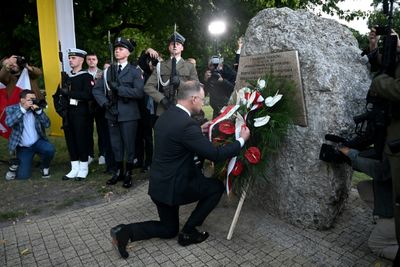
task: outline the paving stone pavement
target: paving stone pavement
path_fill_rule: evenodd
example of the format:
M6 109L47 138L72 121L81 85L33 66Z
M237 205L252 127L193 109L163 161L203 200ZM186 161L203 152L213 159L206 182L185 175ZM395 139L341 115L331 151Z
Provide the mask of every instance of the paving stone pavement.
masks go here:
M332 229L323 231L297 228L269 215L245 202L232 240L228 241L226 237L237 203L237 199L229 199L224 195L219 205L208 218L201 228L210 232L210 237L203 243L182 248L175 239L166 240L154 239L132 243L127 246L131 257L125 260L120 258L110 242L109 229L117 224L154 219L158 219L155 207L147 194L148 183L144 182L133 189L125 196L105 203L44 218L23 222L0 229L0 266L140 266L383 266L391 266L390 262L375 256L367 247L367 240L372 227L371 211L361 202L356 191L352 190L347 205ZM181 222L185 221L194 205L188 205L181 208Z

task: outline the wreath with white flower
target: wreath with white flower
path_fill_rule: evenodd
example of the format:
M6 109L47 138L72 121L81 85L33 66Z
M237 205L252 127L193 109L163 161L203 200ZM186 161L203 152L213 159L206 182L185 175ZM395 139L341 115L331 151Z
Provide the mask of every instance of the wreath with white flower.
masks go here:
M226 106L218 117L213 120L210 128L209 135L210 140L216 145L223 145L232 142L239 137L241 127L245 125L250 128L251 136L238 156L221 163L216 164L215 169L215 175L221 179L226 181L226 189L228 193L233 192L240 194L249 186L253 185L256 179L268 179L266 172L266 168L273 163L269 161L272 155L278 151L281 143L287 132L289 125L291 125L294 112L292 97L288 97L295 86L293 82L288 80L268 74L256 81L248 81L246 86L237 91L233 101L234 104Z

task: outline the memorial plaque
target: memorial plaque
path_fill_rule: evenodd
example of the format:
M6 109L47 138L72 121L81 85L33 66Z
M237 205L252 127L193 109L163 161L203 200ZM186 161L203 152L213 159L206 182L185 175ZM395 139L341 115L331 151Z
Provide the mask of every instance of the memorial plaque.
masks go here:
M302 126L307 126L307 120L300 70L300 66L297 51L287 51L275 53L249 56L241 56L236 82L235 90L238 90L246 85L246 81L251 80L255 80L265 76L266 73L271 73L275 76L285 78L293 81L296 87L293 93L294 103L297 109L295 113L294 124Z

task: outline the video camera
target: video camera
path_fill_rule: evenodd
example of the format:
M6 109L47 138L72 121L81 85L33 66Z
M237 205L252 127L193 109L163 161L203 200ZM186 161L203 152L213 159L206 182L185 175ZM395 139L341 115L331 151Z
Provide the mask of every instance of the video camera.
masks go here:
M325 140L338 144L336 145L322 144L320 151L319 159L326 162L341 163L350 163L348 158L339 151L338 150L338 146L344 146L361 151L360 152L360 156L379 160L381 159L385 143L386 133L386 129L388 125L388 108L382 100L376 98L368 97L367 100L366 112L360 115L354 116L353 120L355 123L355 129L353 134L348 138L343 137L331 134L325 134Z
M153 64L151 65L155 67L158 63L160 61L156 58L149 57L149 62L150 62Z
M375 32L375 34L378 35L387 35L391 33L389 32L390 30L388 26L376 26L375 28L374 26Z
M223 58L222 58L219 56L215 55L211 57L210 61L210 65L213 66L213 67L210 79L211 78L213 80L217 80L221 77L221 73L220 71L221 67L220 67L223 62Z
M218 69L219 65L221 64L223 60L217 55L215 55L211 57L210 63L213 65L214 69Z

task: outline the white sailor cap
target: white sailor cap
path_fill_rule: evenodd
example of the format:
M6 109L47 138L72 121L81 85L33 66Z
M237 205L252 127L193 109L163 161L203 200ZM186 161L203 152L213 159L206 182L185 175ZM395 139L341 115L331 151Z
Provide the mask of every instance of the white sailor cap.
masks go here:
M84 58L85 58L85 57L87 53L86 51L76 48L69 48L68 50L67 48L68 56L78 56Z

